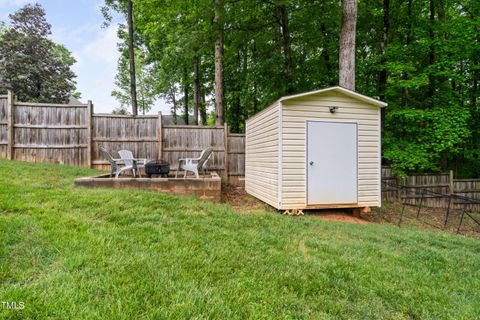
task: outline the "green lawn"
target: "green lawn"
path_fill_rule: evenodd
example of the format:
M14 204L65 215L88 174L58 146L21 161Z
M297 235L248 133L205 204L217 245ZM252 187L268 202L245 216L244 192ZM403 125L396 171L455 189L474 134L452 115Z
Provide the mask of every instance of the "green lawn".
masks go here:
M13 310L0 307L0 318L17 319L159 319L163 318L266 319L480 319L480 240L441 233L374 224L362 225L328 222L306 217L292 217L258 211L240 215L227 206L193 199L143 191L74 188L73 178L92 174L96 171L56 165L29 164L0 160L0 302L25 302L24 310Z

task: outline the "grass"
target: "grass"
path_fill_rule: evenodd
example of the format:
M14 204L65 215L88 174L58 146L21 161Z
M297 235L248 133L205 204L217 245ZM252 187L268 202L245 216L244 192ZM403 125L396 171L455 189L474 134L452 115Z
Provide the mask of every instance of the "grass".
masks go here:
M181 319L433 319L480 319L480 244L478 240L437 232L375 224L361 225L322 221L317 219L284 216L261 210L240 214L228 206L194 199L144 191L95 189L86 189L72 186L74 178L94 174L93 170L56 165L19 163L0 160L0 302L24 302L26 308L14 310L0 307L0 319L154 319L164 318Z

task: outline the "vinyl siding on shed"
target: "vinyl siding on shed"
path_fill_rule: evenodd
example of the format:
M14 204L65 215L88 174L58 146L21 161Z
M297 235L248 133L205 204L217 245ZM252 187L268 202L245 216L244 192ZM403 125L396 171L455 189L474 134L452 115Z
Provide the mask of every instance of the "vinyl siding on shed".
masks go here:
M282 204L281 209L298 209L307 207L306 198L306 120L354 122L358 124L358 206L380 206L381 201L380 192L380 108L370 104L334 91L310 95L282 101L282 114L283 118L282 125ZM337 106L338 110L333 115L329 110L329 106Z
M278 158L279 118L279 108L278 103L275 103L246 121L246 149L245 172L245 188L248 193L273 206L278 208Z

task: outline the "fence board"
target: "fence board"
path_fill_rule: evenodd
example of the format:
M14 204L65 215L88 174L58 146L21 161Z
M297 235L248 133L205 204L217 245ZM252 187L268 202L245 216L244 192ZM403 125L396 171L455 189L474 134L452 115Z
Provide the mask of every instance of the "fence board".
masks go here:
M8 130L8 125L7 104L7 96L1 96L0 99L0 158L6 158L7 156L7 150L8 136L7 138Z
M208 147L212 147L214 151L212 157L207 165L208 170L216 170L221 177L224 173L224 154L225 150L224 131L224 127L188 126L164 126L162 127L163 131L162 144L163 150L162 152L164 160L170 163L172 167L177 169L179 158L198 157L203 149Z
M117 151L124 149L131 150L135 157L141 158L156 159L158 154L159 147L157 133L158 118L155 116L125 116L101 114L94 114L92 118L92 163L94 168L103 169L108 169L108 162L99 154L99 147L103 145L116 159L118 156Z
M455 194L465 197L471 198L479 202L480 202L480 179L454 179L453 183ZM470 208L480 211L480 204L475 206L470 206Z
M16 102L13 109L14 118L13 131L13 158L16 160L34 162L51 162L79 166L87 166L86 158L87 156L87 114L85 105L69 105Z
M245 136L236 134L237 135L228 135L228 157L229 165L228 163L229 171L228 176L244 176L245 170Z

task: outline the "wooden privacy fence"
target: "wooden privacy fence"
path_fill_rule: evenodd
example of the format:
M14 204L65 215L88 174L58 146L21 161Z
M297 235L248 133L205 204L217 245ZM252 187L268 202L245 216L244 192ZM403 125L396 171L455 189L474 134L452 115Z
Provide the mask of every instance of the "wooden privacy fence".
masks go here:
M409 175L404 179L399 179L393 176L391 168L382 167L382 200L391 201L397 201L417 206L421 202L423 206L435 208L448 208L450 200L447 195L455 195L472 199L475 203L471 203L458 199L454 198L450 204L452 209L467 209L475 211L480 211L480 179L454 179L453 171L446 173L424 174L417 174Z
M7 96L0 96L0 156L5 158L23 161L38 162L45 162L43 161L62 163L79 166L89 166L89 126L91 106L87 104L75 105L28 103L15 101L13 95L10 91Z
M108 169L108 162L99 154L99 146L103 146L116 157L119 149L130 149L136 157L152 159L165 159L175 170L180 158L199 156L200 152L207 147L212 147L214 151L207 168L218 172L228 183L241 185L243 181L245 155L244 134L230 134L227 125L214 127L204 126L189 126L163 125L161 113L157 116L138 116L103 114L94 114L92 103L76 105L17 102L11 92L6 96L0 96L0 157L17 160L33 162L50 162L102 169Z
M8 97L5 95L0 95L0 158L7 158L7 151L9 143L8 141L9 137L8 133L10 128L9 126L8 111Z

